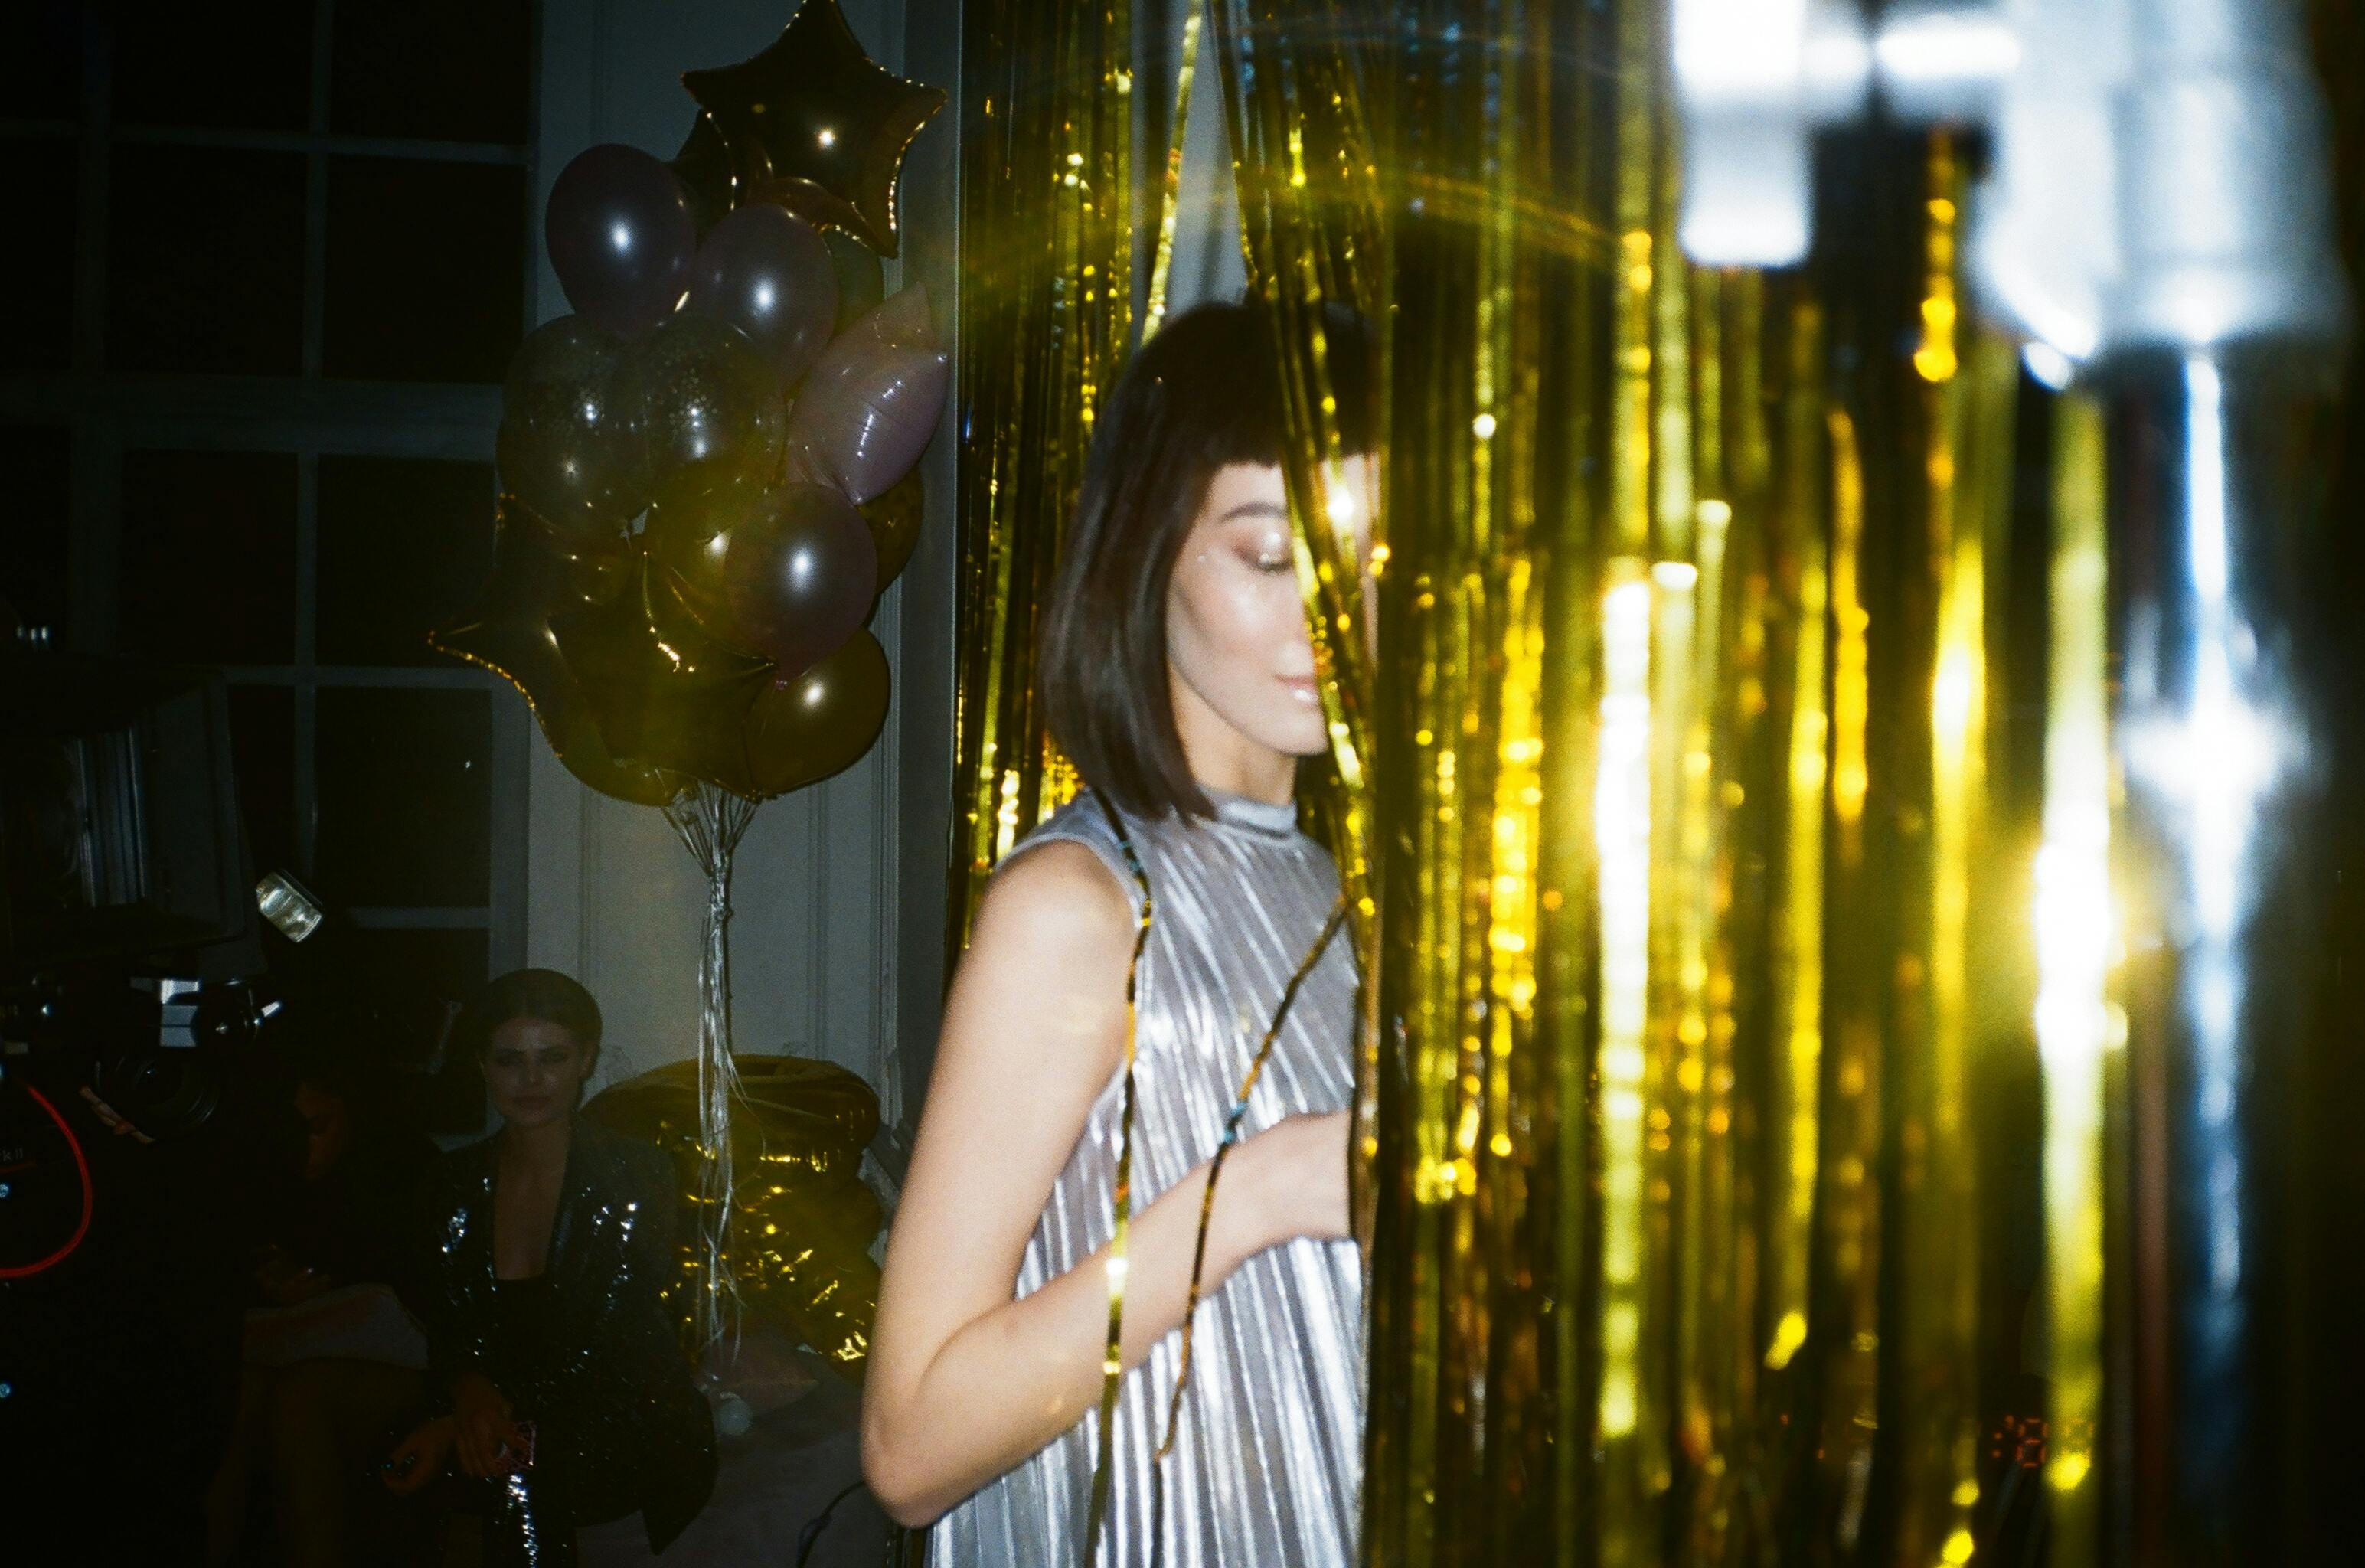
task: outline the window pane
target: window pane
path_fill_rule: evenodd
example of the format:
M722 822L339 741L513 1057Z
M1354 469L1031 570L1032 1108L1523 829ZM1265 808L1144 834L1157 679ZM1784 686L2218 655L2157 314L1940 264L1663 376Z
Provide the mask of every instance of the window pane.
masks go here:
M283 665L294 662L297 461L290 454L136 450L126 454L123 476L118 642L124 651L190 662Z
M113 30L113 111L119 123L300 130L309 124L311 41L315 0L239 0L238 4L154 5L126 8Z
M83 72L83 33L85 6L72 0L18 0L0 7L0 101L10 115L36 118L72 118L79 116Z
M481 930L361 930L350 932L343 957L350 969L350 995L360 999L367 1017L366 1038L355 1044L399 1072L422 1074L432 1064L452 1008L465 1002L488 979L488 939ZM480 1065L466 1049L448 1050L433 1077L418 1079L430 1131L444 1136L480 1130L485 1112Z
M526 222L523 172L520 168L353 157L330 161L323 369L333 377L498 383L522 330Z
M257 878L277 869L299 873L295 852L294 725L292 691L285 686L232 686L228 694L234 770L250 857Z
M40 234L37 241L0 244L0 300L6 300L5 330L0 330L0 370L62 370L69 364L74 298L74 243L77 189L74 141L63 137L0 141L0 188L8 192L10 205Z
M0 472L8 475L6 487L0 490L0 595L28 625L50 627L53 645L64 645L70 639L71 435L62 428L0 427Z
M173 147L118 146L113 155L110 177L110 308L107 356L111 364L126 370L290 375L300 371L303 294L304 162L298 154Z
M328 689L319 692L317 712L319 806L316 864L319 890L323 897L345 906L482 906L488 901L488 834L491 717L488 694L482 691Z
M331 128L340 133L521 144L526 140L532 6L525 0L337 0L332 25Z
M452 665L426 645L426 633L468 609L490 568L493 525L493 469L487 464L323 456L319 470L318 660L323 664Z

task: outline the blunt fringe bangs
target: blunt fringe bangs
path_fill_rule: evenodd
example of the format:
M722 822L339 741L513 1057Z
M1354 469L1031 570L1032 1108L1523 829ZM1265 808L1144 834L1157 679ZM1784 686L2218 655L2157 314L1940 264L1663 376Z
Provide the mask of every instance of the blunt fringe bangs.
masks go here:
M602 1017L592 993L573 979L554 969L528 968L511 971L489 980L469 1001L453 1025L453 1042L473 1055L480 1055L489 1047L493 1034L507 1024L524 1017L562 1027L588 1052L597 1054L602 1040Z
M1216 472L1232 465L1278 465L1286 438L1282 368L1271 327L1261 307L1211 302L1174 317L1130 359L1102 409L1039 637L1037 683L1050 733L1086 781L1139 817L1213 816L1213 807L1187 767L1173 716L1167 657L1166 602L1173 567ZM1353 314L1333 307L1325 310L1325 349L1343 451L1356 456L1373 450L1376 409L1368 332Z

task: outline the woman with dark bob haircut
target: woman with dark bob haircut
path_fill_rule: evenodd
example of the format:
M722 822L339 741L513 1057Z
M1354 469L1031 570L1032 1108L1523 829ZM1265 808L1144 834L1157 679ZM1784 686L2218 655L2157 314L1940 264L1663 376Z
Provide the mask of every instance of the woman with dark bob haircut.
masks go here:
M491 1137L440 1157L429 1180L429 1243L420 1307L428 1336L431 1382L449 1409L411 1434L390 1461L387 1483L399 1493L418 1490L456 1464L466 1501L483 1515L486 1561L496 1563L572 1564L577 1528L640 1512L653 1550L662 1550L705 1505L716 1473L712 1422L659 1291L678 1267L673 1238L679 1198L668 1159L660 1150L578 1119L576 1111L601 1046L601 1014L588 990L555 970L525 969L494 979L474 998L453 1026L454 1047L476 1052L502 1128Z
M1328 744L1281 466L1285 431L1279 362L1261 312L1215 304L1178 316L1134 355L1104 408L1042 633L1038 681L1053 733L1088 788L1007 857L989 888L950 991L938 1056L885 1265L866 1391L862 1450L871 1488L896 1518L932 1529L936 1568L1070 1564L1343 1565L1354 1556L1362 1439L1360 1260L1348 1234L1346 1179L1355 968L1337 924L1339 880L1329 856L1295 825L1296 770ZM1348 465L1331 478L1334 513L1371 510L1369 358L1355 322L1339 316L1325 334ZM1123 1333L1101 1538L1091 1537L1111 1296L1121 1289ZM1207 1220L1200 1302L1187 1306L1209 1172L1271 1020L1281 1025L1245 1106ZM1128 1093L1125 1070L1128 968L1136 982L1129 1238L1115 1269L1115 1190ZM1169 1423L1187 1343L1188 1386Z

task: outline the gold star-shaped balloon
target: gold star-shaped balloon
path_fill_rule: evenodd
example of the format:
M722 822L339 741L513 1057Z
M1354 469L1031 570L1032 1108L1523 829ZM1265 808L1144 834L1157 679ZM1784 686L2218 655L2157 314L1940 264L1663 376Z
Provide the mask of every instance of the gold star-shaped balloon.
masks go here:
M806 0L779 38L762 52L735 65L689 72L682 79L723 145L699 148L704 159L714 162L723 148L742 182L740 201L768 200L815 225L838 228L885 257L898 255L897 188L904 154L923 125L946 104L945 92L895 76L869 57L834 0Z

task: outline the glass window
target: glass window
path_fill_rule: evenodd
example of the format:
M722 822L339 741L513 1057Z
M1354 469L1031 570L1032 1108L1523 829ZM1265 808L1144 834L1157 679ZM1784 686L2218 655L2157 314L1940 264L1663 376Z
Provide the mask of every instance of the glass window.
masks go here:
M489 898L490 696L486 691L387 689L325 689L319 692L317 716L319 800L315 862L319 893L338 904L349 906L482 907Z
M6 104L8 114L37 119L73 119L80 115L84 71L83 57L84 6L69 0L18 0L0 7L0 104Z
M27 625L49 627L54 644L64 644L71 635L71 432L64 428L0 428L0 472L7 476L6 488L0 492L0 594Z
M286 666L295 660L297 459L285 454L134 450L126 454L123 470L118 632L122 649L155 657L239 665Z
M305 181L302 154L196 147L118 145L110 165L108 363L122 370L292 375L301 371L304 284Z
M451 659L427 647L426 633L468 610L490 569L495 479L490 465L369 457L322 456L319 468L317 657L327 665L420 665L451 669Z
M294 692L287 685L232 686L228 694L233 766L250 858L257 877L270 871L297 869Z
M524 0L338 0L333 16L330 125L338 133L521 145L527 139L527 96L519 87L530 72L532 7Z
M112 32L114 115L121 124L300 131L309 124L314 0L240 0L235 4L159 4L119 8Z
M427 649L425 632L465 612L490 569L494 400L471 388L496 386L524 328L534 241L527 171L539 7L530 0L247 0L231 5L0 0L0 179L16 228L0 234L0 407L20 411L0 434L0 604L70 647L225 668L241 812L255 866L291 870L353 921L396 1062L423 1075L450 1002L522 958L523 846L491 823L517 818L528 710L493 677ZM482 1083L470 1060L419 1084L448 1132L480 1125ZM375 384L321 389L322 375Z
M0 332L0 370L60 371L69 366L74 297L74 231L77 216L76 144L69 138L0 141L0 185L15 211L39 216L0 249L0 299L6 300L6 330Z
M330 160L323 368L331 376L382 380L498 383L522 332L527 218L523 169L510 166L353 157Z

